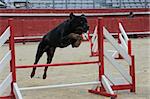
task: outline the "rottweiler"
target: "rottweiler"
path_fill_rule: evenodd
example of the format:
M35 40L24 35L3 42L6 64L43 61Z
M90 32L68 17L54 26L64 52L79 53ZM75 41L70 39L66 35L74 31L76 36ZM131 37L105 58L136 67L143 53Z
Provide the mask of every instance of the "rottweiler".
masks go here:
M43 37L38 46L36 55L34 64L37 64L39 60L45 51L47 55L47 64L50 64L54 55L55 51L57 47L63 48L66 47L70 45L72 45L73 48L79 47L79 46L81 43L82 39L81 34L86 33L89 29L88 23L85 15L83 14L79 16L77 16L72 13L70 13L69 18L60 24L52 30L45 35ZM45 67L43 77L43 79L46 79L47 75L47 71L48 67ZM36 67L33 67L30 77L32 78L35 74Z

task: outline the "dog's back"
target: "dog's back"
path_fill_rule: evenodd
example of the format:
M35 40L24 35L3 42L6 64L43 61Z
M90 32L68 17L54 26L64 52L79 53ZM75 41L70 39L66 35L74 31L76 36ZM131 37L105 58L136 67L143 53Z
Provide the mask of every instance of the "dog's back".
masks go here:
M59 45L56 43L60 43L59 42L64 36L68 35L71 30L69 30L69 20L68 20L64 21L64 22L60 24L52 30L45 35L44 35L42 40L46 41L49 45L54 46Z

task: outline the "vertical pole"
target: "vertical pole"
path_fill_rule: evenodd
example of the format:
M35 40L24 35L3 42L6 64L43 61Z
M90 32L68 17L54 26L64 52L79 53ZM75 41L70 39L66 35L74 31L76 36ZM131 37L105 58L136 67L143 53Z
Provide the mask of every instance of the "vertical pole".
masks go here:
M14 42L14 29L13 25L14 27L13 20L14 19L9 19L8 22L9 22L10 30L10 35L9 44L9 48L11 51L11 57L10 66L10 70L12 73L12 78L11 89L11 93L14 97L13 88L13 83L16 82L16 72L15 59L15 55Z
M132 53L131 48L132 48L131 44L131 40L128 40L128 53L131 57Z
M93 49L92 51L93 45L92 38L90 38L90 42L91 50L91 56L95 56L94 55Z
M127 42L128 48L128 53L131 58L131 62L132 62L132 58L131 51L131 40L128 40L128 44ZM131 63L130 70L130 74L132 78L132 65Z
M135 59L133 55L131 56L132 62L132 66L129 67L131 67L131 71L132 83L132 89L129 91L134 92L135 92L136 88L135 89L136 84L135 79L135 60L134 62Z
M120 36L121 33L119 27L119 23L121 23L119 19L118 22L118 33L117 34L118 42L119 46L121 43L119 34ZM115 59L123 59L121 55L119 54L118 53L118 58Z
M103 23L104 25L103 20L102 18L98 18L98 29L97 27L98 31L97 29L98 33L98 53L99 61L101 64L99 67L99 81L101 81L102 77L103 74L104 76L104 43L103 30Z
M135 61L133 60L135 60L133 55L132 54L131 48L132 50L131 44L131 40L128 40L128 54L129 54L131 58L131 63L132 61L130 68L130 74L132 78L132 87L131 92L135 92Z
M118 36L117 34L118 42L118 44L121 44L120 37L119 38L120 32L119 25L120 21L118 21L118 34L117 32Z
M90 44L90 50L91 48L90 52L91 51L90 55L91 54L90 56L92 56L92 45L93 47L92 40L92 36L91 38L90 33L89 31L88 36Z

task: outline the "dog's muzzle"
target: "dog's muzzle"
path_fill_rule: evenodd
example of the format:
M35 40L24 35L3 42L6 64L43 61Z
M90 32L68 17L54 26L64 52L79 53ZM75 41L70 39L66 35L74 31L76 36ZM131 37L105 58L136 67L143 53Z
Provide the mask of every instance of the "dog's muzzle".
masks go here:
M85 33L89 30L89 26L84 26L83 29L84 34Z

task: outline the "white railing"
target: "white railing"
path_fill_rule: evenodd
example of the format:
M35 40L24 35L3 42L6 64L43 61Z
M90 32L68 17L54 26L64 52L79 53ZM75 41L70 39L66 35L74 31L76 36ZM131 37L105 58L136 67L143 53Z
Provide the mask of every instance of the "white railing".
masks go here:
M22 94L21 96L20 89L18 87L17 83L13 83L14 89L13 89L15 96L16 99L23 99Z
M12 79L12 73L9 73L9 74L0 85L0 95L2 95L8 86L11 85ZM9 61L10 63L11 57L11 52L10 49L0 61L0 73L1 73L3 69L6 65ZM8 27L0 37L0 47L2 47L6 41L10 38L10 27Z
M7 87L11 85L12 79L12 73L10 73L4 80L0 85L0 96L4 93Z
M103 28L103 32L105 37L109 42L119 53L126 61L126 63L127 61L130 66L131 64L131 58L126 51L125 49L124 51L124 48L118 45L118 43L113 37L107 30L104 26Z
M14 84L13 81L13 72L11 71L8 75L2 82L0 85L0 96L2 96L4 92L5 92L9 85L11 88L12 89L13 88L13 91L15 95L15 99L23 99L17 86L17 84ZM5 66L6 68L7 63L9 63L10 62L12 58L11 56L12 52L11 54L11 49L4 55L4 56L0 61L0 74L3 70ZM9 41L11 37L9 36L11 36L10 31L10 27L8 27L0 37L0 46L1 48L8 39ZM13 82L13 86L12 88L11 85ZM9 43L11 43L10 40ZM8 47L12 48L10 46Z
M1 61L0 59L0 73L1 73L3 69L8 62L10 62L11 58L11 51L10 51L9 52L8 51L2 59Z
M107 78L103 75L102 76L102 83L104 87L106 89L106 93L107 92L111 94L114 94L114 92L111 87Z
M10 35L10 27L8 27L5 31L0 37L0 47L9 39Z
M76 83L64 84L54 85L40 86L34 87L30 87L20 88L20 90L30 90L43 89L52 88L56 88L69 87L78 86L87 85L100 84L100 82L98 81L95 81L91 82L86 82Z
M130 66L131 64L131 56L129 56L128 52L127 52L125 48L124 50L121 46L120 47L118 43L114 38L107 30L104 26L103 29L104 37L105 37L108 42L109 40L109 42L117 51L126 61ZM111 53L108 53L105 49L104 51L104 55L109 62L115 67L126 80L130 83L132 83L131 77L128 71L127 73L125 67L116 61L112 55L109 54Z
M124 28L123 27L121 23L119 23L119 28L121 32L121 33L123 36L125 40L126 44L127 44L129 39L126 33Z

